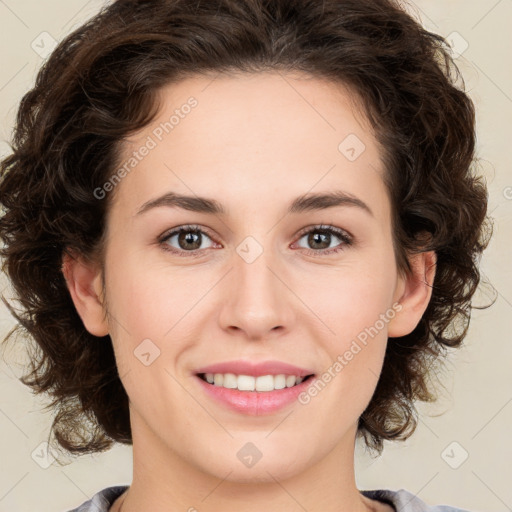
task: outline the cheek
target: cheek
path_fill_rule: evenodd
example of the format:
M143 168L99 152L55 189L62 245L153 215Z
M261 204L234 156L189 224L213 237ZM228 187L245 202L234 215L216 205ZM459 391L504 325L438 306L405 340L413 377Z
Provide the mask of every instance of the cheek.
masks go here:
M301 296L312 312L323 324L334 340L342 346L345 342L356 337L367 328L374 326L376 322L392 308L392 301L396 280L396 275L393 267L387 270L377 262L367 268L360 262L341 266L335 270L331 269L313 273L302 272L300 278L300 284ZM379 323L380 331L384 327Z
M326 358L324 362L324 372L321 378L323 383L318 386L323 395L323 384L330 389L327 393L334 402L341 399L348 410L353 409L354 417L359 413L358 408L364 409L374 390L380 374L387 344L388 323L394 318L398 310L393 304L393 294L396 281L395 267L391 264L387 265L375 259L370 266L360 261L340 267L336 272L318 273L302 282L301 288L305 295L301 295L316 317L321 320L321 328L326 334L317 338L322 346Z
M153 386L152 380L159 381L160 377L155 375L158 369L162 370L162 378L168 382L170 376L165 370L176 373L176 367L187 353L194 350L200 339L205 320L208 316L204 309L208 302L205 298L218 281L218 276L211 272L198 272L193 269L178 268L174 269L160 264L151 265L126 256L116 265L111 265L107 281L109 308L112 318L110 322L112 339L120 375L130 373L131 379L137 377L139 384L145 381L145 388ZM149 367L144 366L144 362L151 362Z
M112 313L126 329L135 343L140 338L153 338L157 340L162 340L198 301L205 292L206 287L191 272L172 272L167 268L151 268L137 261L130 262L126 258L123 262L110 272L110 282L106 283L109 293Z
M179 408L184 411L189 407L193 408L182 388L173 377L175 373L173 362L191 345L187 325L187 314L203 292L194 291L194 286L185 286L184 281L190 284L190 277L184 276L175 278L165 269L152 269L138 261L126 257L116 265L111 265L107 283L109 309L112 317L111 324L111 332L119 374L130 398L131 406L145 418L158 417L167 425L173 424L171 412L168 408L168 402L179 404Z

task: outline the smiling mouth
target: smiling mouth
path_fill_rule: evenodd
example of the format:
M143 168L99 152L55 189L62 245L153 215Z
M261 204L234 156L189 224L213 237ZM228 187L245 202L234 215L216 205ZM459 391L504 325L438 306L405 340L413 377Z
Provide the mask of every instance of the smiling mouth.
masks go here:
M240 391L267 392L294 387L311 378L315 374L311 374L304 377L283 374L273 375L252 376L248 375L238 375L231 373L200 373L196 375L209 384L216 387L220 387L228 389L236 389Z

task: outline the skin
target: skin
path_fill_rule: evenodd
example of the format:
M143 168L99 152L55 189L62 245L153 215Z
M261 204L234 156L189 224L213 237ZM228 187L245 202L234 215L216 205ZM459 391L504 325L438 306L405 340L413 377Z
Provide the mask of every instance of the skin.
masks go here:
M124 154L127 158L192 95L199 103L117 186L108 217L104 267L79 257L64 259L63 269L72 298L87 330L98 336L111 335L120 376L130 400L134 464L132 485L110 510L128 512L195 510L202 512L254 512L264 510L323 512L391 511L391 506L362 496L355 485L354 452L357 421L373 395L382 367L388 337L404 336L415 328L429 302L436 254L428 252L409 257L413 271L405 276L397 270L392 241L390 200L384 184L380 150L369 126L345 87L303 75L268 72L248 75L191 77L160 90L160 112L152 123L125 142ZM398 302L401 308L370 342L306 406L298 402L267 416L251 416L232 411L206 397L193 371L203 365L238 359L254 361L278 360L311 369L319 376L348 348L360 332L371 326ZM286 213L287 207L298 195L342 190L364 201L373 214L351 204L300 213ZM170 192L212 198L223 204L227 213L214 215L164 205L136 214L144 203ZM159 242L162 234L189 223L205 229L197 257L190 256L192 249L176 237ZM354 240L349 246L334 234L320 247L300 231L322 223L347 231ZM367 149L353 162L337 149L348 134L356 134ZM160 355L147 367L134 354L134 350L147 338L160 350ZM263 253L249 264L236 250L248 235L258 241ZM248 441L256 445L263 457L250 468L241 463L236 454ZM164 249L169 246L185 254L181 257ZM321 255L331 248L342 250Z

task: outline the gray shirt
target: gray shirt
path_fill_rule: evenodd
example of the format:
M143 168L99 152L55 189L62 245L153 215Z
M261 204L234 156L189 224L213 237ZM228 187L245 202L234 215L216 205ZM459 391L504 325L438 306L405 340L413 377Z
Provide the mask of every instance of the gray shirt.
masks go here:
M467 510L445 505L430 506L405 489L401 489L396 491L386 489L382 490L363 490L359 492L369 498L384 502L394 507L396 512L470 512ZM113 503L128 487L127 485L120 485L106 488L98 492L90 499L77 508L68 512L107 512L110 507Z

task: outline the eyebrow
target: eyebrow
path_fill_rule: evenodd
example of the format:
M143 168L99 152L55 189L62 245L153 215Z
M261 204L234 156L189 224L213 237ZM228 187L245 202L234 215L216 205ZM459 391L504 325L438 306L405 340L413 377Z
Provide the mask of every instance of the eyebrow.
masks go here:
M288 209L288 213L301 213L305 212L316 211L339 206L350 206L359 208L372 216L375 216L367 204L355 196L343 191L335 191L327 193L305 194L300 196L293 200ZM227 213L222 204L213 199L203 197L182 195L173 192L169 192L157 198L151 200L143 204L137 212L136 216L143 213L151 209L159 207L175 207L195 212L218 215L224 215Z

